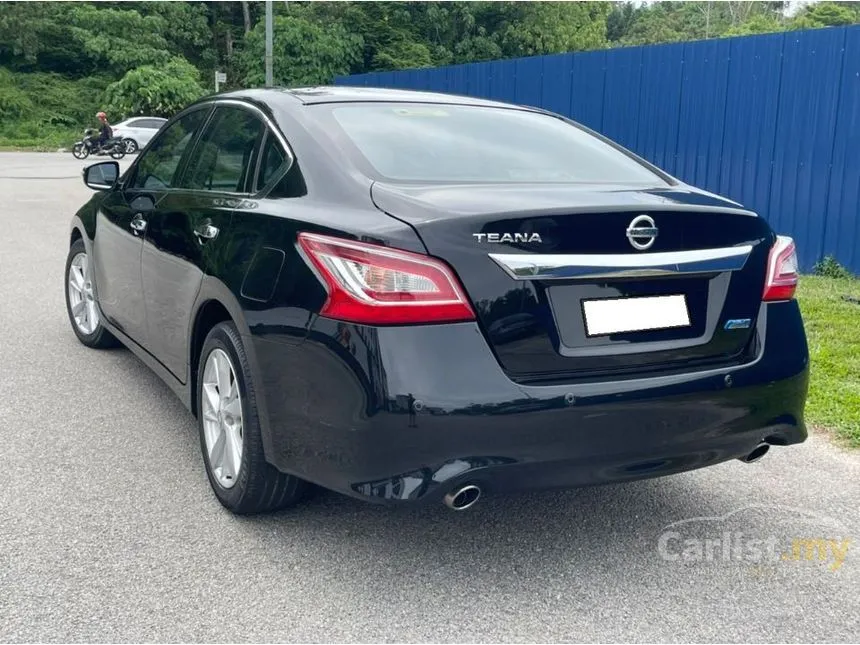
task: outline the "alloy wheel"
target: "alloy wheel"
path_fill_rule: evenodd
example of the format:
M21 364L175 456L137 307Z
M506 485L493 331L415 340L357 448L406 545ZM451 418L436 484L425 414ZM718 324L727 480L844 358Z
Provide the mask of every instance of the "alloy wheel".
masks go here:
M84 335L88 336L94 333L99 324L99 313L96 305L89 268L88 257L86 253L78 253L72 260L69 266L68 283L68 294L72 317L78 330Z
M203 376L201 410L203 418L204 436L210 469L220 486L226 489L232 488L236 482L241 467L243 448L243 419L241 397L234 367L227 353L217 348L211 351L206 360Z

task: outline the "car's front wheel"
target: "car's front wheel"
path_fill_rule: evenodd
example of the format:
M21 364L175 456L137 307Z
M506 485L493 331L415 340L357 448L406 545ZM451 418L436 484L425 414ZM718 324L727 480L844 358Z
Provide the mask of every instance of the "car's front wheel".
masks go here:
M198 366L197 391L198 424L205 468L212 488L222 505L237 514L246 514L268 512L287 507L301 500L308 489L308 484L297 477L280 472L264 459L261 430L256 405L256 393L241 338L234 324L226 322L217 325L210 331L205 341Z
M89 347L101 349L116 346L119 342L104 326L93 286L92 269L83 239L78 239L71 245L66 264L66 298L67 310L73 330L80 342Z
M130 138L124 139L125 151L128 154L133 154L137 152L139 148L138 144L135 140Z

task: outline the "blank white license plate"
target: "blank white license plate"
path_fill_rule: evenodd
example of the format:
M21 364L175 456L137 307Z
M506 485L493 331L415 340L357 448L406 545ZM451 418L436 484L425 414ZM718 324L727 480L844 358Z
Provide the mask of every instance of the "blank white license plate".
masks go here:
M583 300L583 308L586 333L588 337L619 333L676 328L690 326L689 314L684 294L663 296Z

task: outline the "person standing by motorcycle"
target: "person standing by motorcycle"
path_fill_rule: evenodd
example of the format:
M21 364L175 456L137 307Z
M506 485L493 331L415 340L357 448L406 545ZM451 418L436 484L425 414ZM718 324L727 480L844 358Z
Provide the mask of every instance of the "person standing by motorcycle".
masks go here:
M101 124L98 141L97 141L99 148L103 147L107 141L113 137L112 129L107 119L106 112L100 111L96 115Z

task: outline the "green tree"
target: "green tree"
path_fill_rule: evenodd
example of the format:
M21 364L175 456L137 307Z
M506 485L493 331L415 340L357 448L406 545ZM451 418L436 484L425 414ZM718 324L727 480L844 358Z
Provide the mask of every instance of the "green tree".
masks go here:
M94 72L93 62L81 44L72 38L70 32L70 15L75 3L33 2L1 2L0 7L0 64L19 71L32 72L40 71L47 72L54 71L75 76L83 76Z
M631 2L617 2L613 7L607 18L606 36L608 41L615 42L623 39L628 33L636 17L636 6Z
M785 22L777 18L766 15L755 15L739 25L730 27L720 35L725 36L738 36L777 32L785 30Z
M92 4L80 3L73 7L69 15L71 37L80 44L90 57L100 65L106 65L109 71L119 76L132 69L145 65L164 65L172 58L164 33L167 28L166 20L160 15L141 15L138 11L98 7Z
M846 25L860 23L860 7L857 3L839 2L822 2L806 6L792 21L791 27L798 29L804 29Z
M354 63L360 59L363 44L360 36L350 33L339 23L325 25L317 24L303 17L277 15L273 21L273 74L275 83L282 85L309 85L330 83L336 75L348 73ZM242 52L238 55L241 77L246 86L262 86L265 81L265 25L261 22L247 35Z
M499 31L499 45L506 56L513 57L598 49L606 46L606 20L612 7L606 2L536 2L506 4L503 9L503 24Z
M215 67L217 58L209 22L211 9L201 2L150 2L139 2L141 15L146 16L150 15L162 18L164 22L162 36L166 42L168 51L173 55L181 56L201 70L211 71Z
M728 1L724 2L660 2L636 10L629 26L620 40L621 44L640 45L701 39L785 29L781 2Z
M182 58L173 58L162 66L145 65L129 71L118 81L108 86L105 92L107 107L114 121L130 116L140 114L168 117L205 93L199 82L199 71Z

